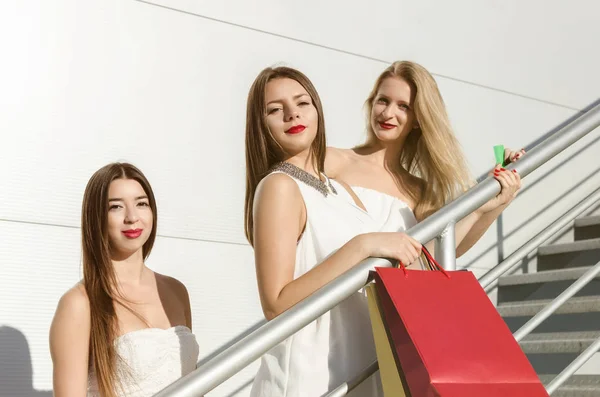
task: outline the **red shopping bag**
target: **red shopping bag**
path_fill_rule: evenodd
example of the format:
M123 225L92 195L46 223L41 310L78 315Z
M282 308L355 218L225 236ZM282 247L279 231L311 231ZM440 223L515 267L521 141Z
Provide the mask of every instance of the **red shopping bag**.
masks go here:
M412 397L549 397L537 375L507 326L472 273L464 271L445 271L426 253L440 271L423 271L391 268L377 268L375 278L377 290L386 324L406 381Z

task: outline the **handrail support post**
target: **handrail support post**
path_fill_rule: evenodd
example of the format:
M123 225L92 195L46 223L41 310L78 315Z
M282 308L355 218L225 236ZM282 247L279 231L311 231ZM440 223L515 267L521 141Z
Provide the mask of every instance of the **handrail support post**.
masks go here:
M455 227L455 223L451 221L442 232L435 240L435 257L445 270L456 270L456 246Z

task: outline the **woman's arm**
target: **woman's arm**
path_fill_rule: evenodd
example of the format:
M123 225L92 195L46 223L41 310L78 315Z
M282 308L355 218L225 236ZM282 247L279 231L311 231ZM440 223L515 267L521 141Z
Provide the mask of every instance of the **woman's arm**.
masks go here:
M54 316L50 330L50 350L53 363L53 388L55 397L85 397L87 393L88 369L88 356L90 332L90 310L88 298L82 285L77 285L66 293L60 300Z
M283 174L274 174L265 178L257 189L254 207L254 238L255 260L259 292L264 315L269 321L305 298L369 256L376 256L402 260L406 263L413 263L420 251L420 245L404 233L372 233L356 236L321 263L298 278L294 279L296 247L306 222L306 212L303 199L295 181Z
M469 250L483 235L491 225L516 196L521 186L521 180L518 173L509 171L497 166L494 171L496 179L500 182L502 189L498 195L478 209L457 223L455 231L457 248L455 256L459 257Z

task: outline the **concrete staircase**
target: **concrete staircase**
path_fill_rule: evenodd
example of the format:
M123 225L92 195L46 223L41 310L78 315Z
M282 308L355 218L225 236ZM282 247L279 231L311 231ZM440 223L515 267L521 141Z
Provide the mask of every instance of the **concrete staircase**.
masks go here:
M507 276L500 278L498 286L498 310L512 331L516 331L592 266L600 261L600 216L591 216L577 219L574 224L574 242L549 245L538 248L537 265L538 272L533 273ZM596 338L600 337L600 275L587 285L528 336L521 341L521 345L544 384L548 383L593 342ZM592 375L575 375L551 396L556 397L600 397L600 354L596 355L585 367L592 367Z

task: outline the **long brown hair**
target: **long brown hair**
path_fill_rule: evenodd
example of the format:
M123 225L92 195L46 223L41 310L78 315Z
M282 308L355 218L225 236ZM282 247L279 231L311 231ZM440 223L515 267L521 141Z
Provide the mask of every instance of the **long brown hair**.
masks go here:
M142 247L144 260L150 253L155 240L157 227L157 213L156 202L150 184L140 170L128 163L111 163L96 171L90 179L86 187L83 200L81 226L82 231L83 283L90 303L91 325L89 354L90 364L95 372L100 393L104 397L116 397L117 378L116 373L117 356L114 345L118 324L114 304L124 302L118 290L115 272L111 261L110 244L107 231L109 200L108 193L111 182L117 179L131 179L139 182L148 197L153 216L153 226L149 237Z
M398 61L389 66L378 78L365 104L367 119L367 146L377 140L371 122L371 112L379 89L384 80L390 77L399 78L407 82L415 93L415 98L413 106L418 127L409 133L399 158L399 165L410 173L424 180L423 188L419 197L412 192L408 192L417 202L414 212L417 219L421 220L436 211L470 187L473 183L468 170L461 147L452 130L443 99L433 76L423 67L417 63L406 61Z
M253 246L253 206L255 192L259 183L276 163L284 160L285 154L283 150L273 137L268 128L266 121L266 113L265 92L267 83L275 79L289 78L298 82L309 94L318 114L318 122L316 135L311 147L311 157L315 171L320 175L324 169L326 149L325 124L321 100L312 82L302 73L295 69L287 67L268 67L261 71L253 83L248 94L247 104L245 146L246 164L245 220L245 236Z

